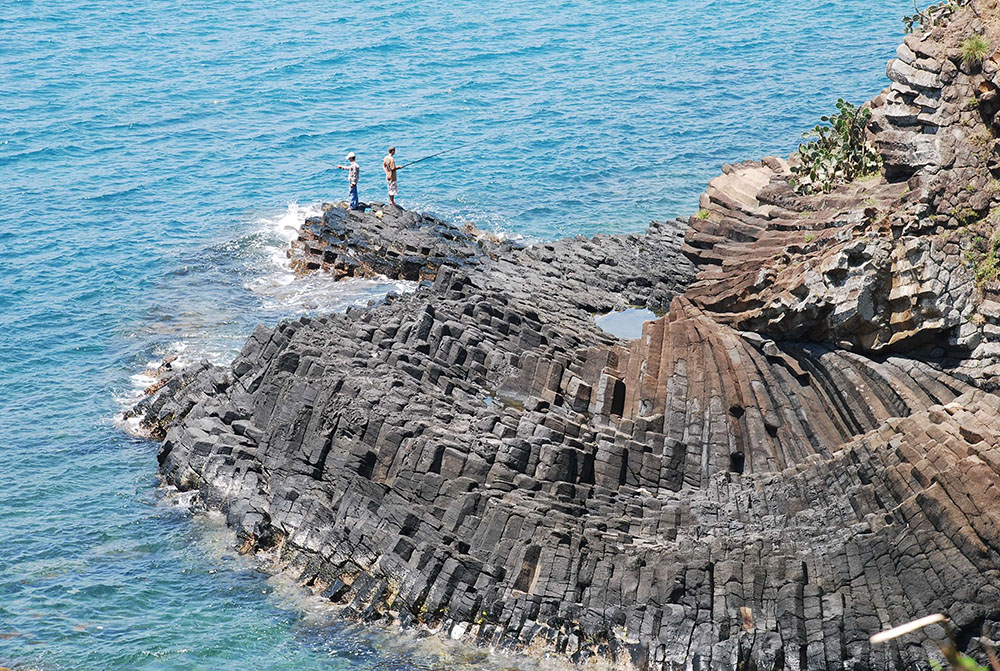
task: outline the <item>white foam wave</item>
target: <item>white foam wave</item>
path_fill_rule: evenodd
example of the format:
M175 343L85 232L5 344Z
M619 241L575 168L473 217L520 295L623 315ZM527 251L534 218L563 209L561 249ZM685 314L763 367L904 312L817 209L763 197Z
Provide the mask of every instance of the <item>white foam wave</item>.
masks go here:
M255 323L273 324L284 318L292 318L303 314L343 312L350 307L363 306L382 299L389 293L405 294L414 291L417 283L384 279L350 279L337 281L329 274L317 272L299 276L292 270L287 252L307 218L322 215L321 203L302 205L291 201L283 211L259 218L251 223L246 235L226 244L228 254L245 267L246 274L232 274L256 299L242 302L239 315L220 315L202 320L212 310L204 297L192 296L193 304L177 308L198 317L185 320L179 330L175 319L167 335L171 340L154 348L151 358L142 369L131 376L127 387L115 396L120 412L111 420L120 428L134 435L141 435L138 418L125 418L124 414L146 395L151 386L161 380L163 361L170 360L170 374L175 374L194 363L204 360L221 365L227 364L237 352Z
M159 347L154 350L154 357L147 362L144 368L129 376L129 386L115 394L113 398L120 410L111 421L122 430L132 435L143 435L140 425L140 417L125 417L126 413L147 395L151 387L160 381L164 373L164 365L169 361L169 374L176 374L196 361L213 358L202 351L194 352L185 341L175 341L163 347ZM213 362L222 363L216 357Z
M297 237L306 218L322 215L321 205L317 202L302 207L296 203L289 203L285 212L272 217L264 217L259 220L257 233L266 262L259 275L246 283L245 287L262 298L264 311L289 316L311 312L339 312L353 306L362 306L389 293L408 293L415 289L416 283L383 279L360 279L336 281L329 275L319 272L299 276L292 268L287 253L290 245Z
M321 205L317 203L301 206L295 202L290 202L283 213L262 217L257 221L255 234L260 238L261 249L265 256L268 266L261 275L248 283L248 288L255 291L273 286L283 286L293 282L296 276L290 265L287 252L292 241L297 238L306 219L310 217L322 215Z

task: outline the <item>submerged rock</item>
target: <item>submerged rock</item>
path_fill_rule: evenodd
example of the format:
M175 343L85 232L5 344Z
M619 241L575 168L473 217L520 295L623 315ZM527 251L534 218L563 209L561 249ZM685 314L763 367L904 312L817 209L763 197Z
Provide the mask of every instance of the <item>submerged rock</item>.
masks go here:
M1000 310L969 258L972 227L991 227L994 127L988 113L997 69L990 60L976 74L958 66L955 43L965 31L983 29L980 3L956 12L951 25L908 40L889 70L893 85L875 103L874 141L885 154L888 177L844 186L830 195L798 196L789 188L787 163L775 158L726 168L701 197L702 212L685 223L652 224L645 235L602 236L520 248L392 207L371 215L332 207L306 225L291 255L299 268L348 276L378 274L423 281L415 293L369 309L258 327L230 367L201 366L171 380L135 409L162 444L158 459L166 480L226 514L245 551L271 550L306 585L361 619L391 619L486 645L522 649L539 645L578 661L601 657L645 668L899 668L925 664L935 645L915 634L893 645L871 646L870 634L932 611L949 615L965 648L1000 617L1000 398L990 392L1000 353ZM641 338L626 342L600 330L593 315L640 305L666 315L643 325ZM977 109L961 107L967 92L985 100ZM988 150L968 139L979 132Z

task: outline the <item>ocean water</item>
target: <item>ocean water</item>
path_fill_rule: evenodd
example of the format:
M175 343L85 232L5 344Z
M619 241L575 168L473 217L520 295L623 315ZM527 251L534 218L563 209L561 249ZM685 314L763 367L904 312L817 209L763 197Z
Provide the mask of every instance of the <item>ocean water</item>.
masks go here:
M383 199L379 162L387 144L397 144L399 163L472 141L477 144L400 172L400 203L530 240L577 234L642 231L649 221L695 212L698 194L723 162L788 152L840 95L860 103L880 90L910 0L598 2L594 1L258 2L3 0L0 4L0 665L20 669L413 669L505 667L514 663L338 622L329 610L232 552L217 519L192 516L179 499L157 489L155 446L122 434L113 418L143 387L146 364L166 354L226 361L254 326L304 312L344 309L406 286L374 281L335 285L321 278L295 279L284 263L284 249L307 213L346 195L346 174L329 167L353 149L360 157L362 200Z

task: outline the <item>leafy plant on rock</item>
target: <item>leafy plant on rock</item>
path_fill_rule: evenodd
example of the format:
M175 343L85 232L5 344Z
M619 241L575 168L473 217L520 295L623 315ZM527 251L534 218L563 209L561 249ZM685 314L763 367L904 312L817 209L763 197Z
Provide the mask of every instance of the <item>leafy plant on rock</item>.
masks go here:
M868 144L866 135L872 114L868 107L859 108L840 98L836 104L838 113L820 118L829 125L819 125L802 137L813 138L810 142L800 145L798 151L800 162L792 167L792 184L798 194L827 193L838 185L878 173L882 164L881 156Z
M992 49L991 43L988 39L981 35L971 35L962 42L960 49L961 57L964 65L969 68L981 66L984 60L990 53Z
M969 5L969 0L945 0L933 5L922 11L918 8L914 0L914 6L915 14L903 17L904 32L908 34L918 32L941 25L952 16L957 8Z

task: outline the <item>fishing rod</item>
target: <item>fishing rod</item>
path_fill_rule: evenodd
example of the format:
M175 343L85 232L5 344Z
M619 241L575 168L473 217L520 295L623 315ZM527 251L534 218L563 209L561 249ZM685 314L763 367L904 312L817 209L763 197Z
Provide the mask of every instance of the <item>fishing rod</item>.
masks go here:
M421 158L397 167L397 169L405 168L437 156L480 144L487 140L483 139L447 149Z
M480 144L486 141L485 139L480 140L468 143L440 151L399 166L397 166L397 170L401 169L444 154ZM332 167L339 168L340 166L329 161L323 160L320 162Z

